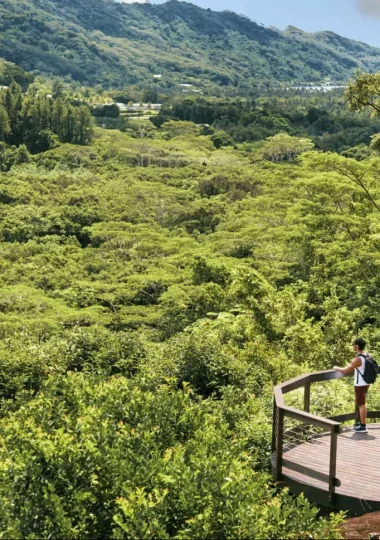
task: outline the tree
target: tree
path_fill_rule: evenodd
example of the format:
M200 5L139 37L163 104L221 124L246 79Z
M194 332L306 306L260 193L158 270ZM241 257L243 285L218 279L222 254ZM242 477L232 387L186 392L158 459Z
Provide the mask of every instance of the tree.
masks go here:
M60 98L64 97L65 90L65 86L62 80L60 79L54 79L52 86L52 93L54 98Z
M12 83L14 81L21 86L25 90L32 82L33 84L34 77L32 74L28 73L18 66L12 63L8 62L2 62L0 65L0 84L10 86Z
M6 137L9 135L10 131L9 121L7 113L5 109L5 108L0 105L0 141L5 141Z
M24 144L20 146L16 149L15 156L15 164L20 164L29 163L30 161L30 155L28 151L26 146Z
M9 129L8 139L9 143L19 145L22 139L21 127L20 123L21 119L21 113L23 105L22 95L21 91L21 87L13 81L11 85L7 90L5 95L4 104L8 117L9 125L10 131Z
M85 106L81 106L73 109L74 126L73 127L73 136L70 142L77 144L83 145L87 145L91 143L93 136L93 119L91 115L90 110Z
M58 98L54 101L52 114L51 127L52 131L56 133L59 137L62 141L64 137L64 127L63 122L67 106L62 98Z
M233 139L225 132L220 130L218 131L217 131L210 137L216 149L217 148L221 148L227 146L232 146L234 143Z
M154 88L148 88L144 90L142 98L145 104L146 103L157 103L158 98L158 94L156 89Z
M53 148L57 146L59 142L58 136L48 129L45 129L40 131L37 135L35 142L33 146L33 152L37 153L44 152Z
M311 150L314 148L314 144L308 139L292 137L286 133L280 133L272 137L267 138L264 144L259 151L259 155L266 159L275 162L287 161L290 162L303 153Z
M120 115L120 110L117 104L115 103L111 105L104 105L103 108L102 112L102 116L107 117L114 118L118 118Z
M358 112L368 107L372 109L372 113L375 117L380 114L380 73L358 73L356 79L352 82L349 85L345 95L346 100L351 110Z
M156 128L149 120L140 119L136 118L131 120L129 124L129 127L134 137L141 139L149 138L153 138Z
M194 123L185 121L179 121L171 120L166 122L160 126L153 122L157 127L161 127L161 131L165 132L165 136L170 139L171 138L179 136L189 136L196 135L199 131L198 127Z

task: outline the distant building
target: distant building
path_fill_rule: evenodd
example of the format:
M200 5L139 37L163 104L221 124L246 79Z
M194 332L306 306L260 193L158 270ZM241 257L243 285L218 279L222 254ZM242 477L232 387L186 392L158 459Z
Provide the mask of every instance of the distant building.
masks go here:
M178 85L184 88L190 88L194 85L190 84L187 84L183 83Z
M157 111L161 110L162 106L162 104L150 103L135 103L127 105L123 103L116 103L120 110L124 111L133 112L142 112L150 110L153 111Z
M152 76L154 77L152 78L161 79L162 78L162 74L157 74Z
M151 110L160 110L162 108L162 104L146 104L148 109L149 109L149 106ZM145 104L144 105L145 107Z
M186 88L181 91L184 93L198 93L203 94L203 91L202 91L198 89L186 89Z

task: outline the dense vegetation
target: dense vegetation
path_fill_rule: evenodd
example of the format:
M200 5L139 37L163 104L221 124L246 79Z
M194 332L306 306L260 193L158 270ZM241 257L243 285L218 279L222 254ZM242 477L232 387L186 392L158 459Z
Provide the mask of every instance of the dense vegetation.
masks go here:
M380 119L371 117L369 113L358 114L348 111L344 103L342 90L327 93L319 92L311 95L306 93L291 95L279 92L275 96L259 97L250 100L225 98L224 99L197 97L189 97L185 99L174 98L166 103L158 116L151 119L156 126L161 126L168 120L172 119L193 122L197 124L208 124L203 129L204 134L213 134L217 144L225 145L246 142L259 142L282 131L294 137L306 137L311 139L317 148L325 151L348 152L351 157L368 156L368 146L371 141L371 137L380 131ZM226 132L230 137L221 137L221 132Z
M18 66L12 63L1 60L0 63L0 86L10 86L14 82L20 85L25 90L34 80L34 76L31 74L26 72Z
M93 123L89 108L83 105L73 106L57 94L53 100L51 96L22 94L20 85L12 81L11 86L0 92L0 170L8 170L13 163L20 163L28 160L28 150L33 153L39 153L50 149L57 145L59 141L83 145L89 144L93 136Z
M74 80L111 87L133 84L156 85L168 93L181 83L189 83L206 92L215 93L220 85L231 92L249 93L253 87L267 83L272 86L282 82L320 81L328 76L335 81L346 81L357 67L372 72L380 67L380 51L373 47L347 39L330 32L308 34L292 27L283 32L262 26L246 18L227 11L221 13L205 10L188 3L171 0L162 5L140 4L122 4L109 0L2 0L0 7L0 45L2 57L21 66L26 70L58 76L69 76ZM154 75L162 75L162 79L154 79Z
M356 159L315 151L312 140L283 131L281 123L263 141L238 143L224 130L173 118L190 109L187 101L153 124L147 119L130 119L124 132L97 128L91 145L55 140L54 147L12 164L0 176L0 463L1 538L227 538L339 538L340 515L324 518L302 497L294 498L271 483L269 474L273 385L298 374L346 363L352 338L359 332L368 339L372 352L380 352L379 311L380 158L377 136ZM313 411L324 414L350 410L352 396L348 383L342 381L313 391ZM349 92L351 107L359 111L377 92L377 80L362 76ZM6 96L18 95L17 103L35 100L52 111L68 102L58 92L49 100L22 95L14 84ZM267 129L265 115L257 115L260 103L241 108L241 118L253 114L257 128ZM213 123L221 121L223 102L215 101ZM275 98L270 107L290 108L289 102ZM310 108L319 119L325 115L311 99ZM40 123L40 116L28 117L35 130ZM224 127L233 134L233 116ZM208 115L213 102L201 103ZM380 395L374 390L370 398L374 404ZM333 110L341 110L336 96ZM232 113L239 104L231 102Z
M61 537L69 538L132 537L295 537L312 530L314 536L333 537L334 523L316 519L316 513L303 498L294 502L286 492L278 492L269 484L268 467L271 433L271 384L307 369L317 369L331 363L328 345L337 335L343 343L360 314L345 308L332 278L326 297L313 308L307 295L323 294L320 285L298 264L293 242L284 242L283 227L270 209L277 202L283 209L282 219L294 221L285 211L296 185L283 186L281 167L263 160L255 164L240 150L216 150L207 136L192 135L142 141L121 133L99 131L92 147L61 146L36 157L31 163L14 167L1 178L1 328L0 366L1 414L0 437L1 469L0 498L5 516L0 526L4 538ZM295 239L296 222L287 234ZM315 321L312 313L319 308L321 312ZM141 166L143 155L151 166ZM319 265L309 271L319 275ZM328 318L330 330L322 332ZM279 197L273 201L273 188Z

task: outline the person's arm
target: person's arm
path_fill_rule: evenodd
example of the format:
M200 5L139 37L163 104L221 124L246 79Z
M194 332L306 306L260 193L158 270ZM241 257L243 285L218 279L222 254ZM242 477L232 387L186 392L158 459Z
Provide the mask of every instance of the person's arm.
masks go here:
M345 367L342 368L337 366L334 366L333 370L334 369L341 372L346 375L347 375L353 372L356 368L360 368L362 364L362 361L361 357L355 357L353 361Z

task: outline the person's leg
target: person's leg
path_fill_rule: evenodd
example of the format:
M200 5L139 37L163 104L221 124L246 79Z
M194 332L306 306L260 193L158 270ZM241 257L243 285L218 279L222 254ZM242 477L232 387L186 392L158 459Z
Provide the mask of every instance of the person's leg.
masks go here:
M355 427L355 431L363 431L367 432L366 423L367 412L366 405L366 396L369 386L363 386L359 387L355 387L355 391L356 403L359 409L360 421L360 425Z
M362 403L364 403L359 407L361 424L364 425L366 425L367 412L366 403L366 399L367 393L369 389L369 385L365 387L363 387L363 399Z
M360 400L360 394L359 387L355 386L354 388L355 396L355 411L356 415L354 427L355 429L359 427L360 427L361 423L360 414L360 408L359 404Z
M360 412L357 398L356 394L356 390L355 393L355 422L354 427L357 426L359 426L361 422L360 421Z
M366 404L359 406L360 417L360 421L362 425L366 425L366 421L367 413Z

